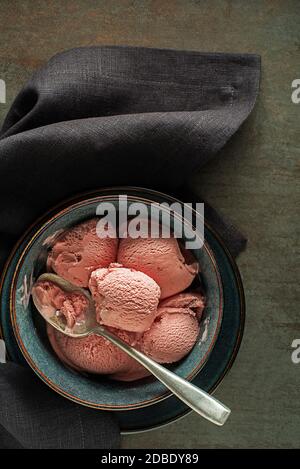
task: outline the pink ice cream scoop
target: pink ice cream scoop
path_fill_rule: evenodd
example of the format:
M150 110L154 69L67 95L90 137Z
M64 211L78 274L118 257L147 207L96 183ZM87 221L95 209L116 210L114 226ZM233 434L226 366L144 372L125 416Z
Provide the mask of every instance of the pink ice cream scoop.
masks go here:
M52 316L55 314L64 316L68 327L71 328L77 323L84 319L85 315L88 310L89 304L87 297L80 293L74 292L66 292L60 289L58 286L51 282L46 280L44 281L40 281L35 284L33 288L33 293L35 297L35 302L40 305L46 315Z
M118 255L118 262L129 268L133 268L146 274L157 282L161 289L161 299L163 299L180 292L189 287L198 272L199 268L198 263L189 252L179 246L178 241L174 238L141 238L133 239L129 237L120 240Z
M195 292L184 292L172 296L160 302L157 312L157 317L165 313L188 313L192 315L197 317L198 321L200 321L204 310L206 305L205 297L201 293Z
M96 307L97 321L102 324L113 327L135 332L143 332L149 329L156 315L160 296L160 288L154 280L142 272L136 271L131 269L125 268L118 264L113 264L108 268L98 269L92 272L89 285Z
M145 332L140 342L141 350L156 361L162 363L172 363L181 359L190 352L196 342L199 332L199 324L197 314L203 311L203 296L191 293L183 293L175 296L163 301L159 306L156 319L149 330Z
M66 336L55 329L49 324L47 327L48 336L53 349L62 362L78 371L85 372L110 375L111 379L116 379L122 381L130 381L139 379L149 374L146 370L133 359L110 342L104 338L93 334L83 338L74 338ZM115 334L130 345L136 345L136 339L135 334L110 328L110 331Z
M100 238L96 231L96 226L99 219L92 219L75 226L63 233L55 243L49 254L47 262L47 266L60 276L78 286L87 288L91 272L100 267L106 267L111 263L116 261L118 245L118 239L112 238Z

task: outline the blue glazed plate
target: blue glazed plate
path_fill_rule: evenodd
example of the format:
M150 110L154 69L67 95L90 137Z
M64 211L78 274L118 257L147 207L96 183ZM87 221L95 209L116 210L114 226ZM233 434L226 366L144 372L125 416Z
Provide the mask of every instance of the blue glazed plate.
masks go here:
M217 340L208 360L201 370L192 379L193 383L211 393L216 388L230 368L238 351L242 337L244 325L244 300L242 284L237 267L220 238L211 228L206 225L205 237L216 260L221 278L223 289L224 306L222 323ZM128 412L120 411L115 414L118 419L123 433L143 431L160 426L173 421L189 412L188 408L177 399L172 396L154 404L150 407L145 407ZM9 298L10 282L25 244L24 240L16 248L12 254L2 278L1 309L1 320L3 332L9 355L13 361L24 363L24 359L19 349L12 331L9 313ZM165 200L168 196L152 191L148 191L153 199L160 201ZM31 236L42 222L41 219L27 236ZM143 190L137 189L127 189L133 193L138 194ZM115 190L107 190L106 193L111 193ZM97 194L89 194L93 196Z

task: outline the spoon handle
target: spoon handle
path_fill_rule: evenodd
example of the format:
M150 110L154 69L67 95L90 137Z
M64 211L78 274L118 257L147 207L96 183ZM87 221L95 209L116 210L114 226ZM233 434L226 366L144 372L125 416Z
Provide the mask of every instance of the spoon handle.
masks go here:
M149 371L175 395L188 406L203 417L217 425L221 426L225 423L231 412L231 410L209 394L159 364L146 355L127 344L116 336L100 326L95 328L92 332L106 338L117 346L145 367Z

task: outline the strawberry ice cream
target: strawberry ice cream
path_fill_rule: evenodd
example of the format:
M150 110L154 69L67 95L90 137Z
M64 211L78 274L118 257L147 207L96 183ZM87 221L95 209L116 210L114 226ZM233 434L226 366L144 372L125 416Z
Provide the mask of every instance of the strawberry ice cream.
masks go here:
M157 282L161 289L161 299L165 298L180 292L190 286L195 277L198 272L198 264L192 256L185 249L181 248L175 238L139 238L133 239L128 237L120 240L118 255L118 262L129 268L133 268L146 274Z
M49 269L52 270L65 279L80 287L87 287L90 275L92 271L100 267L106 267L111 263L116 261L118 245L118 239L112 238L101 238L97 235L96 228L98 220L95 218L79 224L63 233L55 243L49 254L47 264Z
M205 298L202 294L195 292L184 292L175 295L164 300L160 302L157 312L157 317L165 313L188 313L196 317L200 322L205 306Z
M55 315L61 315L65 317L67 327L71 328L77 323L83 320L88 309L89 303L87 297L83 294L75 292L69 293L62 290L52 282L48 281L38 281L33 288L33 292L35 304L42 306L44 312L47 316L52 317Z
M91 296L95 306L97 322L105 326L124 341L160 363L173 363L183 358L193 348L199 333L199 325L205 305L205 297L200 293L184 291L191 285L199 270L199 265L192 255L181 246L175 238L124 238L120 240L111 238L99 238L96 231L97 219L95 218L80 224L64 232L55 243L50 252L47 263L48 268L75 285L83 287L83 291L67 293L48 281L38 281L34 286L35 301L51 314L61 315L65 317L67 325L71 328L83 319L87 310ZM141 365L106 339L94 334L84 338L73 338L65 335L48 325L48 336L53 349L62 362L80 372L105 374L114 379L122 381L133 381L149 375L148 371Z
M157 313L157 308L160 296L160 289L156 282L144 273L123 267L117 264L113 264L108 268L96 269L91 275L89 285L96 307L97 321L102 324L128 331L139 332L143 332L150 327Z
M136 362L136 361L106 339L95 334L82 338L75 338L69 337L61 333L48 324L47 328L49 340L54 350L62 362L79 371L87 372L95 374L109 374L111 378L124 381L139 379L148 375L147 370ZM136 339L135 334L110 328L111 331L127 343L131 345L136 345Z
M182 293L162 301L158 309L157 316L150 330L146 331L141 339L141 350L156 361L162 363L172 363L181 359L191 351L197 339L199 332L199 323L197 315L202 314L204 304L202 295L194 293Z

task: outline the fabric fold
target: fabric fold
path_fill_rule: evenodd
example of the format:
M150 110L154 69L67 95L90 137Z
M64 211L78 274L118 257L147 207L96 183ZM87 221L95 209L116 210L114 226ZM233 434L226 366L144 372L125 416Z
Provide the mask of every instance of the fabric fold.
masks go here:
M259 87L260 59L256 54L217 54L131 47L107 47L76 48L54 56L45 66L38 70L20 92L7 115L0 134L0 168L2 179L0 190L0 231L9 236L10 249L24 231L38 216L63 199L84 191L112 185L133 185L169 191L180 187L188 178L222 148L248 115L254 105ZM1 253L0 266L4 262L7 252Z
M110 449L117 448L121 442L117 423L113 413L87 408L74 403L53 392L38 379L31 370L13 363L0 364L0 396L1 402L6 404L0 406L0 439L8 448L12 447L32 449Z

